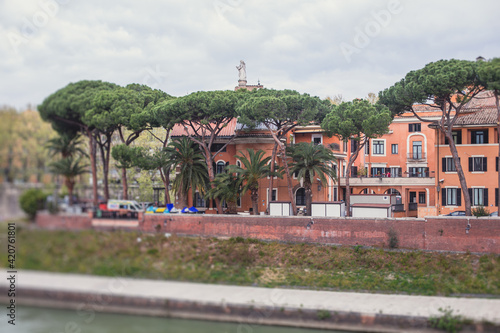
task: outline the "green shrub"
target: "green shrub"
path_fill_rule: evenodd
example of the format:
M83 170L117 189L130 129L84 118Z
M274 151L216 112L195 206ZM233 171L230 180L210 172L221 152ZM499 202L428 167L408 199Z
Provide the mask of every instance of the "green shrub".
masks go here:
M472 215L479 217L484 216L489 216L489 211L483 206L479 206L477 207L472 209Z
M393 249L398 247L399 243L399 241L397 233L393 228L390 228L389 232L388 230L388 242L389 248Z
M453 315L453 310L448 307L447 309L439 308L439 311L443 314L439 317L432 317L429 319L431 327L447 331L447 332L454 333L461 330L464 325L469 323L470 321L465 319L459 315Z
M331 318L331 313L329 311L325 310L318 310L317 313L317 318L320 320L325 320Z
M20 197L20 205L23 211L28 215L31 220L35 220L34 219L38 210L44 209L44 204L47 197L47 194L43 191L39 189L29 189L23 193Z

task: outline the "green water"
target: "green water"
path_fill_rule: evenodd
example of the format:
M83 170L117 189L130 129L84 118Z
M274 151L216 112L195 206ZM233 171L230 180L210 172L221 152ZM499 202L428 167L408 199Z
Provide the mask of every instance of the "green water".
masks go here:
M118 333L134 332L141 333L147 332L178 333L195 333L199 332L214 333L301 333L321 333L326 331L307 329L297 329L286 327L274 327L251 324L223 323L203 321L174 319L140 316L95 313L95 316L88 313L79 313L75 310L58 310L21 306L17 308L15 326L8 324L4 310L0 323L0 332L5 333Z

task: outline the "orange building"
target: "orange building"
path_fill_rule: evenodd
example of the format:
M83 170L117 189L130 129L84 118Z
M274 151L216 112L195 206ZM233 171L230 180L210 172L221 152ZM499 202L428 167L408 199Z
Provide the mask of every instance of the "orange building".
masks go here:
M498 121L494 95L488 91L481 94L466 105L464 110L457 120L453 128L453 136L457 149L461 166L464 172L471 201L472 208L479 206L485 206L490 213L497 210L498 204L498 136L496 125ZM465 210L460 184L447 140L444 136L436 130L436 153L438 166L436 178L437 204L437 210L439 214L446 214L454 211Z
M394 217L411 216L418 217L437 215L464 209L458 177L454 168L449 147L443 135L429 126L429 122L422 122L412 113L405 113L396 117L389 127L389 132L378 138L370 139L354 163L351 171L350 186L351 194L393 194L397 196L397 203L393 208ZM489 92L485 92L469 103L455 125L454 136L468 184L473 206L483 205L489 207L491 212L498 204L497 174L498 170L498 135L496 129L496 109L493 95ZM328 137L318 124L294 128L285 139L287 144L307 142L324 145L333 151L337 159L332 165L338 176L336 181L330 180L324 185L317 179L313 180L313 202L337 201L345 200L346 170L349 157L355 150L357 141L342 142L336 137ZM226 165L240 163L235 156L241 152L246 153L247 148L264 150L267 156L271 156L274 145L273 139L266 128L258 128L249 132L245 132L235 118L222 130L211 151L217 152L228 140L232 140L223 151L214 156L214 173L222 173ZM269 201L290 201L286 177L274 179L272 198L269 198L269 178L260 180L259 185L259 212L268 212ZM432 121L438 120L442 117L440 111L425 105L418 105L413 107L421 118ZM298 208L305 208L305 191L296 178L292 177L293 198ZM249 192L238 201L238 212L248 212L252 206ZM208 203L198 193L194 193L188 203L198 207L208 207ZM178 125L172 131L172 138L185 135L185 129ZM245 80L236 89L259 89L262 85L247 86ZM276 163L281 164L279 158Z

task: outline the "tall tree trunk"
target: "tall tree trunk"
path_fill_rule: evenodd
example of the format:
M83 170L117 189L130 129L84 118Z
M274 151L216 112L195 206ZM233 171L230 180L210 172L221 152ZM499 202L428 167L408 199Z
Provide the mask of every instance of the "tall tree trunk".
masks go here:
M164 200L165 206L169 203L171 203L169 190L170 180L170 170L163 170L163 168L159 168L160 176L164 185L165 196Z
M287 178L287 186L290 202L291 200L292 212L293 215L297 215L296 203L294 199L293 191L291 186L292 182L291 176L290 176L288 164L286 154L286 148L285 146L280 140L276 133L270 128L269 124L266 123L265 125L271 134L282 155L282 158L283 164Z
M124 200L128 200L128 188L127 179L126 168L122 168L122 179L123 193L122 195Z
M213 182L215 178L215 172L213 166L213 158L211 153L208 148L204 145L201 148L203 149L203 153L205 157L207 165L210 185L209 185L212 189L213 187L212 181ZM217 211L217 214L221 214L223 213L222 206L220 200L221 199L215 198L215 202ZM209 208L213 208L212 201L212 200L210 200Z
M271 172L274 172L275 170L275 162L277 150L277 145L275 142L272 152L270 168ZM269 209L269 204L272 200L273 186L274 181L274 177L272 176L271 175L269 180L268 197L268 207Z
M106 200L109 200L109 164L110 160L111 144L111 134L107 135L105 150L106 148L106 158L104 162L105 167L104 178L104 183L106 196Z
M311 216L312 202L312 185L310 177L310 175L307 175L305 180L304 183L305 192L306 208L306 216Z
M355 153L350 155L349 160L347 165L346 176L346 216L351 216L350 203L350 195L351 193L350 188L350 184L349 180L351 173L352 166L359 154L359 151L363 148L365 143L366 143L366 139L362 139L363 141L359 143L355 152Z
M179 200L179 209L182 209L188 206L188 199L187 197L188 193L183 190L181 185L178 192Z
M89 143L91 166L92 174L93 196L93 203L94 207L98 207L98 197L97 178L96 157L96 151L95 140L94 136L88 128L87 131L87 135L89 139Z
M65 184L68 190L69 201L68 205L71 206L73 206L73 191L75 182L69 177L65 177Z
M291 202L292 207L293 215L297 215L296 201L295 203L292 187L291 188L292 181L291 177L287 160L286 153L285 145L281 143L281 147L280 148L282 153L282 157L283 163L287 177L287 182L288 192Z
M252 189L251 191L252 209L253 210L252 215L259 215L259 211L258 194L258 189Z
M462 195L464 200L465 210L466 216L472 216L471 209L471 199L469 195L468 189L465 176L459 160L458 152L454 141L452 135L452 126L450 125L445 128L441 124L440 129L445 135L448 139L451 153L453 158L459 179L460 185L461 185Z

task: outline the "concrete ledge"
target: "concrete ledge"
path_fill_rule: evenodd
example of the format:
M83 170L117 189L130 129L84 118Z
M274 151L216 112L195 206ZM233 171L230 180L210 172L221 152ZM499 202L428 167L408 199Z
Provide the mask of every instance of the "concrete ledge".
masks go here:
M255 325L271 325L373 332L426 332L430 330L428 320L430 316L442 316L438 309L448 307L472 320L476 323L467 327L465 331L500 332L500 299L462 298L394 295L287 289L234 286L111 277L107 277L28 271L17 272L16 304L71 309L81 312L102 312L234 322ZM0 281L0 303L8 303L7 295L8 281ZM485 322L494 323L487 326Z
M366 314L350 312L290 308L231 304L227 303L194 302L174 299L158 299L138 297L105 295L89 292L50 291L37 289L23 289L18 298L18 304L31 306L77 310L79 311L92 310L98 312L165 317L206 320L257 325L265 325L342 330L365 332L399 332L403 329L407 332L423 332L429 329L427 318L378 314ZM8 294L6 289L1 288L0 303L8 303L4 295Z

